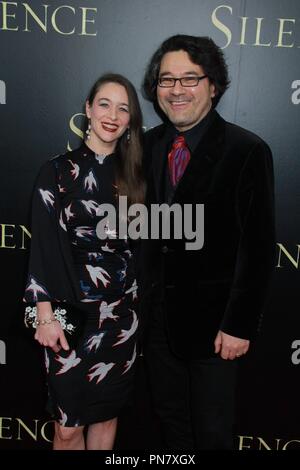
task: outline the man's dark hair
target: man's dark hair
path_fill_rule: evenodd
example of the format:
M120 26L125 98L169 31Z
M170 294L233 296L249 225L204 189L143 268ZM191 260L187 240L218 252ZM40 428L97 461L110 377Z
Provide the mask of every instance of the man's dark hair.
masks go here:
M211 83L215 85L216 96L212 98L212 106L215 107L228 87L230 82L228 76L228 72L227 67L222 50L217 46L211 38L207 37L199 37L179 34L171 37L165 40L153 55L147 67L144 79L143 86L145 97L156 105L157 101L156 90L160 67L163 56L167 53L182 50L188 53L190 60L203 68L204 72L208 77Z

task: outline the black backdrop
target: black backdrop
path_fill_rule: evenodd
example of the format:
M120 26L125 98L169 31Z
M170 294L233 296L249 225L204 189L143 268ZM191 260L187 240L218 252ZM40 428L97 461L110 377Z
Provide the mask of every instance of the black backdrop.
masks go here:
M78 145L83 105L87 91L97 77L108 70L125 74L137 86L143 110L145 127L150 127L160 122L151 105L143 100L140 91L142 78L147 61L154 50L167 36L177 33L211 36L223 49L230 68L231 86L223 98L218 109L225 118L258 133L272 148L275 162L278 248L275 274L260 338L240 369L236 449L300 449L299 410L300 325L298 292L300 252L299 230L300 174L299 150L300 146L299 117L300 91L300 4L298 0L226 0L124 0L49 0L46 5L39 0L0 2L0 166L0 260L1 264L0 331L0 371L1 377L0 420L0 449L50 448L51 425L44 411L45 387L39 348L23 325L23 304L24 275L30 242L29 207L32 187L39 167L48 158ZM145 449L159 446L160 436L150 407L148 385L143 372L143 359L139 357L140 369L137 384L135 408L121 416L116 447Z

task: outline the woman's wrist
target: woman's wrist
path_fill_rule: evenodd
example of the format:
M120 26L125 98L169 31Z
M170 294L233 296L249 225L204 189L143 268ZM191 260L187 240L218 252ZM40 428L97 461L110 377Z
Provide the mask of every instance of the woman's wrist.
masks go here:
M48 324L55 320L54 314L53 313L52 306L50 302L46 301L47 302L38 302L36 303L37 311L36 319L37 321L37 325L42 324Z
M42 326L49 325L58 320L52 315L51 317L41 319L40 317L37 317L35 322L37 326Z

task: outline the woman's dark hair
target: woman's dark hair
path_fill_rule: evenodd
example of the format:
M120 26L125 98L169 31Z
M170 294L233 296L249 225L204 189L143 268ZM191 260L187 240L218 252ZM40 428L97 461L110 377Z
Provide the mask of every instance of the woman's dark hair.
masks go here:
M155 104L157 104L156 88L162 59L166 53L182 50L188 53L190 60L203 68L205 74L207 74L210 81L215 86L216 96L212 98L212 106L215 107L228 87L230 82L228 76L227 67L222 50L215 44L213 40L208 37L200 37L185 35L175 35L165 40L153 55L147 68L144 79L143 86L144 93L146 98Z
M117 144L116 151L117 158L116 183L119 195L127 196L129 204L144 202L145 190L145 184L142 169L142 114L137 94L135 89L131 82L126 78L118 74L109 73L100 77L93 86L87 98L87 102L91 106L95 97L101 86L107 83L116 83L124 87L128 96L130 123L130 138L128 142L126 132L122 135Z

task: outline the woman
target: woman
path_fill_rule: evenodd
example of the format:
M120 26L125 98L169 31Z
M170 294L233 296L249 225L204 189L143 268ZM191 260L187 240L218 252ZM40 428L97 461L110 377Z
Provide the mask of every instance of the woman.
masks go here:
M53 449L91 450L112 449L116 432L118 413L129 400L133 383L134 362L136 355L135 337L138 322L136 312L136 290L131 243L125 238L118 238L117 228L113 230L107 222L104 227L108 237L104 240L99 239L97 225L105 215L101 207L104 202L118 208L118 196L127 196L128 204L144 201L144 183L142 178L141 157L142 116L136 92L131 83L121 75L107 74L98 79L90 93L86 103L88 122L85 141L79 149L54 158L42 167L34 192L32 226L32 241L28 282L25 294L25 300L36 304L35 339L45 347L46 366L48 375L49 400L48 407L56 419ZM79 315L80 322L74 326L75 314ZM76 330L72 335L65 334L67 321L67 330ZM88 426L85 443L84 426ZM54 310L57 301L60 309ZM67 319L63 320L65 310ZM54 312L60 312L59 318Z

